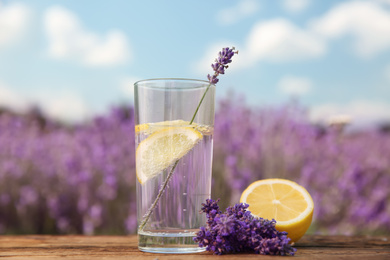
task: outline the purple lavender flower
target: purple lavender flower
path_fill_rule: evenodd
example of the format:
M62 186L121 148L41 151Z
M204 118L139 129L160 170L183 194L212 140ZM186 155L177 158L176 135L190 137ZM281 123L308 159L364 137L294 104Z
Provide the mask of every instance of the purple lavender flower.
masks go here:
M210 199L206 199L206 203L202 203L201 213L202 212L203 212L207 214L210 214L210 212L217 212L218 214L222 212L220 210L218 204L218 203L220 199L214 200Z
M275 229L276 221L253 217L247 209L249 205L241 203L227 209L223 215L217 204L219 200L215 201L209 198L203 205L202 210L207 216L208 220L206 226L201 228L194 240L202 247L206 247L206 250L218 255L230 253L247 252L253 252L258 254L273 255L293 255L297 251L289 244L290 240L287 236L287 232L280 232Z
M238 51L234 51L235 49L233 46L230 50L230 48L226 47L227 48L223 48L219 53L219 56L215 59L215 63L214 63L210 66L214 69L214 74L212 75L208 74L207 77L210 83L214 84L218 83L219 79L218 78L219 74L224 74L226 69L228 68L228 64L232 62L232 58L234 54L238 54Z

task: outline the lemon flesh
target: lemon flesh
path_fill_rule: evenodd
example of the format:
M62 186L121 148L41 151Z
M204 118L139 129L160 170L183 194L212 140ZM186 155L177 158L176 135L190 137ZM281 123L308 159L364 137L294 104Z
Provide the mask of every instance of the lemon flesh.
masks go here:
M291 242L296 242L305 234L311 223L314 207L313 201L306 189L294 182L282 179L267 179L253 182L242 194L240 201L241 202L249 204L248 210L255 216L267 219L276 219L276 229L280 231L284 231L288 232L288 236L291 240Z
M147 138L140 142L136 150L136 173L138 181L142 184L161 173L162 171L166 169L188 153L202 138L202 134L192 127L181 127L176 126L172 127L163 127L159 126L158 130L154 130ZM141 127L145 130L149 128Z
M178 127L182 126L183 127L190 126L189 121L179 120L174 120L172 121L165 121L153 123L140 124L135 126L135 133L141 133L150 134L156 131L161 130L166 127L171 127L173 126ZM197 124L196 123L192 123L191 126L197 126Z

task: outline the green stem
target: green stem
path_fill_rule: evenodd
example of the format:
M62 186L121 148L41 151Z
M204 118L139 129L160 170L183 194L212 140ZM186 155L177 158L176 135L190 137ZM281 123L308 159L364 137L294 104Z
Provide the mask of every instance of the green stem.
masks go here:
M153 211L164 192L167 186L169 181L173 175L174 171L178 164L180 159L178 159L173 166L166 179L162 185L156 198L149 209L148 210L139 226L139 228L138 232L143 230ZM193 122L204 99L206 94L210 88L211 84L209 84L202 97L197 107L191 120L189 124L191 125Z
M205 96L209 89L211 85L212 84L209 84L202 97L198 105L192 118L189 124L191 125L193 122L200 107L200 106L202 103L205 97Z

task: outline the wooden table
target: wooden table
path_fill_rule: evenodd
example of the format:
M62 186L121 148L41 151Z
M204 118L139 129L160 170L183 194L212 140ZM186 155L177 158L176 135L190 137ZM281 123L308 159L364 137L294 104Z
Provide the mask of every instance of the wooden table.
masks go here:
M73 236L27 235L19 236L0 236L0 259L11 259L15 260L20 259L58 259L62 258L73 259L151 259L155 260L168 259L254 259L291 259L295 258L306 259L390 259L390 236L377 236L373 237L367 236L328 236L306 235L296 244L297 251L296 256L292 257L268 256L263 256L252 254L243 254L216 256L208 252L196 254L187 254L173 255L145 253L139 251L137 247L137 237L133 235L131 236L83 236L77 235Z

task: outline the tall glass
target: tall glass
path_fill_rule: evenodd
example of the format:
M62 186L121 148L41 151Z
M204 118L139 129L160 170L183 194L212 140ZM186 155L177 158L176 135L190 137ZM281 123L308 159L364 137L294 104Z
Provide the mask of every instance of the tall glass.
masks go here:
M201 252L206 249L197 246L193 239L200 227L206 224L206 215L199 213L201 205L211 195L211 179L215 93L215 86L206 81L186 79L152 79L135 82L135 113L136 135L137 209L139 250L147 252L164 253L188 253Z

